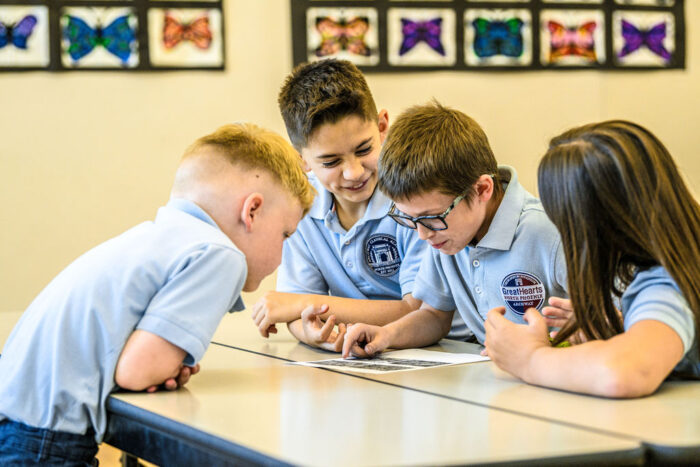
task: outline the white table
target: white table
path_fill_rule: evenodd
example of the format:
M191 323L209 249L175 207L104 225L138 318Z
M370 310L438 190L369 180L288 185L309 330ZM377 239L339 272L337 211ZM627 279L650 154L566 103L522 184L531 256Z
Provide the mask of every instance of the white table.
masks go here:
M590 463L640 463L644 452L638 442L492 409L321 369L291 365L281 360L213 344L202 361L202 372L191 380L186 388L172 393L144 394L116 394L111 397L109 443L140 457L158 463L173 463L173 455L165 450L155 450L152 445L169 444L158 441L160 432L186 446L187 453L178 452L177 459L183 465L231 463L279 463L299 465L427 465L504 463L518 461L540 464L569 462ZM141 413L128 427L112 422L131 412ZM142 439L147 441L139 446L128 440ZM120 437L118 430L128 434Z
M609 434L639 441L647 448L650 458L659 462L676 461L693 462L700 458L700 381L666 381L653 396L627 400L615 400L560 391L526 384L501 371L491 361L415 371L375 375L363 374L363 378L469 403L586 429L603 434ZM313 349L297 342L284 325L278 327L280 333L265 339L258 335L247 311L224 319L214 338L215 342L277 358L295 361L310 361L338 357L338 355ZM481 346L448 340L442 340L439 344L428 349L452 352L479 353Z
M519 462L537 464L583 463L588 464L637 464L642 462L644 453L638 441L608 435L415 390L328 370L290 365L275 353L308 357L322 353L296 343L291 336L283 332L275 339L267 341L257 337L254 328L245 315L227 317L220 333L230 332L230 324L241 339L247 335L248 346L257 345L260 352L212 344L202 362L202 371L184 388L174 392L113 394L108 401L109 423L106 442L129 453L159 464L182 465L267 464L344 465L492 464ZM3 341L20 314L0 313L0 337Z

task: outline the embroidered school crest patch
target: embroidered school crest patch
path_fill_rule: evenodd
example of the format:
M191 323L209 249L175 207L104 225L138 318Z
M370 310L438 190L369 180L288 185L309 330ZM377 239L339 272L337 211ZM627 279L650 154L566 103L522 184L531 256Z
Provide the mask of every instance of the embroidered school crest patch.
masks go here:
M383 277L388 277L394 275L399 269L401 263L401 259L398 252L396 239L393 236L385 234L374 234L365 242L365 260L369 267L373 269L376 274Z
M545 289L541 280L537 277L531 274L523 272L513 272L504 278L501 285L501 289L504 300L508 308L518 315L523 315L528 308L534 308L539 309L544 302L545 296Z

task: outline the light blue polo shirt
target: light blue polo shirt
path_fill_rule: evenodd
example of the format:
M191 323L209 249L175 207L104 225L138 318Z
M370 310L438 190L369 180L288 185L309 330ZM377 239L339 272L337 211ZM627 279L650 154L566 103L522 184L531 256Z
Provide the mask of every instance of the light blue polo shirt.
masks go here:
M643 320L653 320L662 322L672 328L682 340L684 352L684 356L674 370L677 374L700 378L700 357L698 353L698 341L695 330L695 317L689 305L675 282L662 266L656 266L647 270L639 272L625 290L620 300L622 313L624 318L624 330L628 329L634 324Z
M284 244L282 261L278 271L277 290L284 292L336 296L356 299L399 300L406 294L412 293L416 274L423 256L427 251L427 244L419 239L416 231L399 225L387 215L392 202L377 188L369 201L365 214L349 230L345 230L340 223L334 205L334 197L312 173L308 178L318 193L309 212L298 225L297 230ZM455 327L455 339L467 335L466 327L462 322L460 327Z
M415 280L413 295L434 308L445 311L457 310L480 343L484 343L485 335L484 322L490 309L502 306L506 307L506 318L517 323L524 323L523 315L526 309L532 307L541 310L550 296L568 297L566 282L566 266L559 234L545 213L539 200L530 194L519 184L515 170L506 166L499 166L500 179L508 183L504 196L487 232L476 246L466 248L454 255L446 255L435 249L425 256Z
M158 211L155 221L145 222L83 254L53 279L28 307L5 344L0 361L0 419L8 418L36 427L81 434L92 426L96 433L96 442L100 442L106 428L106 399L115 388L114 373L119 356L128 338L135 328L150 331L188 352L184 362L191 366L201 359L218 324L226 312L245 308L239 296L247 274L246 258L207 214L193 202L174 198Z

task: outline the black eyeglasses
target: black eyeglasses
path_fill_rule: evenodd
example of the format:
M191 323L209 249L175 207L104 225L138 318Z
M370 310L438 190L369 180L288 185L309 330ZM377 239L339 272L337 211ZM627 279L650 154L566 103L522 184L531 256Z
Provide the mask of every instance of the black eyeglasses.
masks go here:
M448 227L445 218L466 195L465 193L456 197L450 206L440 215L433 215L414 217L408 216L397 210L394 203L393 203L387 215L400 225L416 230L418 222L426 228L433 231L439 231L446 230Z

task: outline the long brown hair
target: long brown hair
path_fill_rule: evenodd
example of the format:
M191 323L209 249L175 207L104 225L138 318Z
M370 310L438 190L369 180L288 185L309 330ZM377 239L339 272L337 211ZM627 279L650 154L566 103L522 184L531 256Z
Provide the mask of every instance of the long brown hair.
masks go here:
M651 132L634 123L617 120L587 125L567 131L551 140L549 150L540 163L538 171L538 186L544 209L559 231L567 264L569 290L575 317L560 330L554 343L560 343L580 328L588 339L606 339L624 331L622 319L614 308L612 294L620 296L637 272L655 265L662 265L677 284L696 317L696 336L700 336L700 206L688 189L667 149Z

